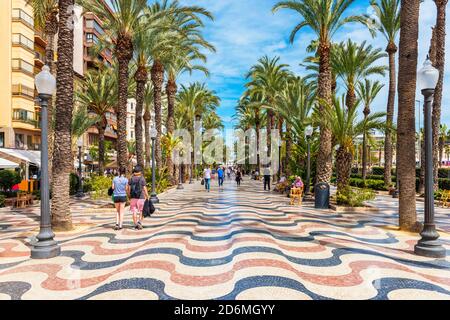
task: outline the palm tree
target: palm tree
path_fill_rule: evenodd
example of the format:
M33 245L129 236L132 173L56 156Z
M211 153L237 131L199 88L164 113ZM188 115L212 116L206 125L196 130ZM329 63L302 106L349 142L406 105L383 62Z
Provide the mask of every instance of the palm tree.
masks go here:
M116 95L117 85L116 76L108 70L98 70L100 71L93 70L87 73L81 84L81 88L76 93L77 102L84 107L90 112L96 115L98 120L94 123L98 131L99 168L99 175L103 175L105 160L105 132L107 124L107 114L113 111L117 103L117 99Z
M86 10L94 13L103 23L103 28L110 39L114 39L114 54L118 63L118 89L117 122L118 132L117 147L118 155L117 155L119 167L126 170L128 158L126 126L129 73L129 63L133 57L134 41L136 35L142 32L142 25L141 20L145 18L144 10L147 6L147 0L109 0L112 10L107 9L103 0L79 0L81 4Z
M72 16L70 9L74 4L74 0L59 0L58 4L59 10L57 79L56 108L55 134L53 160L52 185L53 189L52 198L52 225L55 229L66 230L72 230L72 220L69 207L70 187L69 175L73 168L71 144L72 142L71 131L73 104L74 86L73 81L74 77L73 64L73 29L69 27Z
M267 150L268 154L271 154L271 133L274 128L275 116L274 109L277 97L284 87L290 74L287 69L288 65L280 63L280 57L269 58L267 55L258 60L258 63L252 67L247 75L247 78L252 80L246 84L249 92L258 93L261 99L260 105L266 107L267 119L266 131L267 135Z
M398 97L398 105L401 106L398 111L397 124L397 175L400 194L399 203L399 222L401 230L418 231L419 227L417 220L415 195L416 197L415 170L415 129L413 124L415 123L415 101L417 70L418 48L418 24L420 4L420 0L401 0L400 18L401 22L399 49Z
M381 52L381 49L375 49L370 45L367 46L365 41L360 44L358 44L348 39L347 42L343 42L335 47L332 63L333 70L335 71L336 75L342 79L347 89L346 100L346 105L348 109L352 108L356 100L355 88L358 82L362 79L372 75L384 75L387 68L384 66L373 66L374 63L385 56L385 54Z
M342 192L349 186L349 182L354 151L354 140L360 135L366 132L376 129L384 129L385 124L382 118L386 115L383 113L375 113L360 121L357 121L358 115L357 109L358 109L359 100L349 109L345 107L345 98L343 95L341 103L336 97L333 106L328 106L324 114L328 118L335 141L339 147L336 152L337 189L338 193Z
M332 77L330 61L331 41L334 34L345 24L351 22L362 22L365 20L360 16L344 16L344 14L354 0L292 0L280 2L274 6L273 12L283 8L290 9L300 14L303 18L301 22L296 25L291 34L290 39L292 44L298 32L305 27L311 28L316 35L318 40L318 46L317 53L319 57L319 69L318 90L317 95L320 100L320 113L323 113L326 104L332 105ZM324 182L329 183L332 175L332 143L330 126L326 121L322 120L320 127L320 148L317 160L317 182Z
M442 162L444 153L444 148L446 144L449 133L449 130L446 124L442 124L440 125L439 144L438 146L439 150L439 166L442 166Z
M357 92L358 92L359 99L363 102L364 106L363 114L366 121L371 112L371 106L373 102L381 90L385 86L378 81L372 81L366 78L365 81L358 82ZM365 181L367 174L367 150L366 131L363 132L362 161L362 177Z
M43 31L44 37L46 42L45 51L45 63L50 67L50 71L54 76L56 73L54 59L54 40L58 30L58 21L57 17L58 13L58 0L27 0L27 4L29 4L33 7L34 24L36 28ZM49 177L52 177L52 158L54 146L54 129L52 124L48 128L48 155L49 153L48 169ZM49 123L53 124L54 120L53 104L53 100L51 97L48 102L48 108L47 106Z
M149 169L151 165L151 139L150 130L151 112L153 105L153 89L150 82L148 82L145 87L144 100L144 113L143 117L144 123L145 148L145 169Z
M400 30L400 0L372 0L371 3L375 10L376 18L375 24L377 27L377 31L384 36L388 43L386 49L389 59L389 86L387 108L387 117L386 121L387 125L387 129L385 135L385 151L384 155L385 159L384 170L384 177L385 185L387 186L391 184L391 178L393 151L392 134L390 129L393 123L396 89L396 67L395 56L398 49L396 43L396 39Z
M446 36L446 7L449 0L434 0L437 10L436 25L434 29L434 35L433 39L436 55L433 64L439 71L439 80L435 90L433 103L432 116L433 138L433 149L434 169L434 173L436 188L438 185L438 168L440 163L439 159L442 159L442 151L438 159L438 148L440 143L439 134L441 119L441 115L443 88L443 84L445 73L445 58Z

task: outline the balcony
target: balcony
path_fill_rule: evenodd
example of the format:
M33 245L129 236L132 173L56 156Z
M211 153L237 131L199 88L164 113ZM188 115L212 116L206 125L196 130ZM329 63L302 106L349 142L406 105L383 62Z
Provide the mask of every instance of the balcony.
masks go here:
M12 86L12 95L15 96L19 96L34 100L34 93L35 93L33 88L28 87L21 84L15 84L13 85Z
M12 21L15 22L21 22L25 24L27 26L32 29L34 29L34 21L33 17L28 14L23 10L21 9L16 8L12 9Z
M23 123L31 125L37 128L38 122L34 117L34 113L30 111L23 109L13 109L13 113L12 120L14 121Z
M31 76L35 75L34 74L34 66L31 64L22 59L12 59L12 71L17 72L22 72Z
M35 64L38 68L42 68L45 63L45 56L41 53L37 51L35 51L35 59L34 57Z
M44 34L41 30L35 29L35 33L34 38L35 38L35 42L42 47L46 47L47 42Z
M34 52L34 41L28 38L21 34L17 33L13 34L12 35L12 42L13 46L19 46L31 52Z

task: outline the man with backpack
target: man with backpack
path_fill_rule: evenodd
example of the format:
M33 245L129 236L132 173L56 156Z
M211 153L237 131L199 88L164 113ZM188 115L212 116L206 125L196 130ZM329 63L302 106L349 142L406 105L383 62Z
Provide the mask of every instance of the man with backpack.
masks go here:
M142 173L142 168L137 165L133 171L133 174L128 183L128 195L130 199L130 209L133 215L133 221L135 225L135 230L140 230L143 228L142 224L143 216L143 212L145 201L148 197L148 193L145 179Z

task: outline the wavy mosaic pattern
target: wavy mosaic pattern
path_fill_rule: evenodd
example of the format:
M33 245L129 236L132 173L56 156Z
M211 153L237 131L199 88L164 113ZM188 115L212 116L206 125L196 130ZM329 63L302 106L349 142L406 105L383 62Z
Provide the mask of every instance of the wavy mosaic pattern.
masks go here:
M306 202L302 208L288 206L288 198L275 194L265 193L259 183L246 181L238 190L232 182L226 182L223 190L214 189L207 195L199 184L189 185L182 191L172 190L161 196L161 203L153 217L146 220L144 230L134 231L129 221L125 229L119 232L112 231L114 212L93 202L74 202L71 206L77 230L56 234L62 248L62 256L45 261L29 259L29 245L38 229L38 207L19 210L0 209L0 299L417 299L450 299L450 258L436 260L415 256L412 251L419 235L398 232L395 228L398 218L395 202L387 197L380 197L376 203L383 211L378 213L340 214L327 210L319 211ZM438 209L437 220L446 249L450 249L450 210Z

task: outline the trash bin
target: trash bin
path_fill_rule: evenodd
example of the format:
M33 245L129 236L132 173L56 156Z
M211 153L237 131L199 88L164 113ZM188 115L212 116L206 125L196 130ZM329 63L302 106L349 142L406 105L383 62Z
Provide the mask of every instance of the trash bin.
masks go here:
M330 188L329 184L322 182L324 183L319 183L315 185L314 189L315 203L315 208L318 209L328 209L329 207L330 192Z

